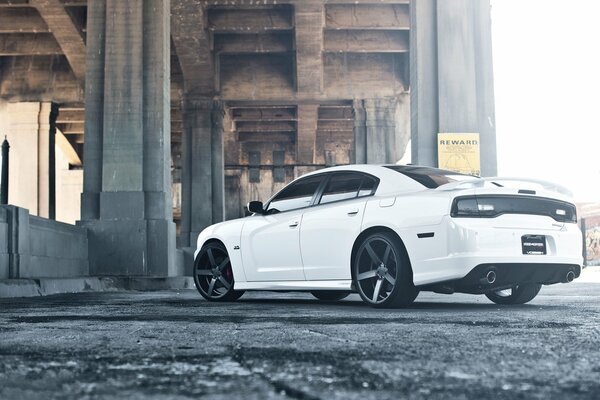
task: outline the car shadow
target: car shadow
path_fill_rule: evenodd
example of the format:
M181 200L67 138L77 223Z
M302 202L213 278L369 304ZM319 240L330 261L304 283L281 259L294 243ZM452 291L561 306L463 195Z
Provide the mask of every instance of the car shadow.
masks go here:
M408 307L396 309L384 308L373 308L359 299L353 299L337 301L323 301L315 299L281 298L257 298L241 299L237 302L243 304L272 305L309 306L319 308L359 308L362 310L372 310L375 312L386 312L391 313L396 312L425 311L463 311L518 310L557 310L569 308L567 306L555 305L541 305L533 303L520 305L499 305L492 303L462 302L452 302L416 301Z

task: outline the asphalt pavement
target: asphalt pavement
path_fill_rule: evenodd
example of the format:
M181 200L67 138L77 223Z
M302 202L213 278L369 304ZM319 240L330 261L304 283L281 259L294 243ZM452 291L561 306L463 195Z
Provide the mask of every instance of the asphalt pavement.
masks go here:
M195 398L218 399L439 399L492 399L600 399L600 283L577 283L546 286L534 301L524 306L497 306L482 296L421 294L410 309L380 310L367 307L354 295L340 302L321 302L303 293L246 293L237 303L207 303L194 291L91 293L0 300L0 399L51 399L55 398L100 399L178 399Z

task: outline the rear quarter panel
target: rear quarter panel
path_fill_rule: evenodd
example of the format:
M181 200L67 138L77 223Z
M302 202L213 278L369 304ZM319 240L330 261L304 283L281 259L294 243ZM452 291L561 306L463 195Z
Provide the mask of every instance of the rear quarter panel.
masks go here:
M417 193L400 195L381 198L374 198L367 203L361 231L374 227L381 226L392 229L399 235L405 246L415 275L422 273L421 262L427 259L447 256L448 248L448 236L446 227L442 222L445 216L449 214L451 203L452 195L446 192L436 192L431 189ZM419 238L418 234L433 233L433 237Z

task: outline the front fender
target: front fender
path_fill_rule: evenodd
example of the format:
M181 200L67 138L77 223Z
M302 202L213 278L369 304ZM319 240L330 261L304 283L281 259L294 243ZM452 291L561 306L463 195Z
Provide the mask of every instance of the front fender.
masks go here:
M243 264L239 248L240 246L242 229L245 222L243 219L229 221L209 226L200 233L197 240L196 250L194 253L194 261L204 244L211 240L218 240L224 245L228 253L234 275L234 279L238 282L246 282L246 277L243 268Z

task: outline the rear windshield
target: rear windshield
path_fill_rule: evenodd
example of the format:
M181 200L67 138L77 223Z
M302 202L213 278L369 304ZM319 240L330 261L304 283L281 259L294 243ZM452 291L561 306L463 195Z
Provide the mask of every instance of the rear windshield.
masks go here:
M456 172L429 167L415 166L402 166L399 165L395 166L386 166L386 167L407 176L428 188L434 189L445 184L458 181L462 181L477 178L474 176L461 174Z

